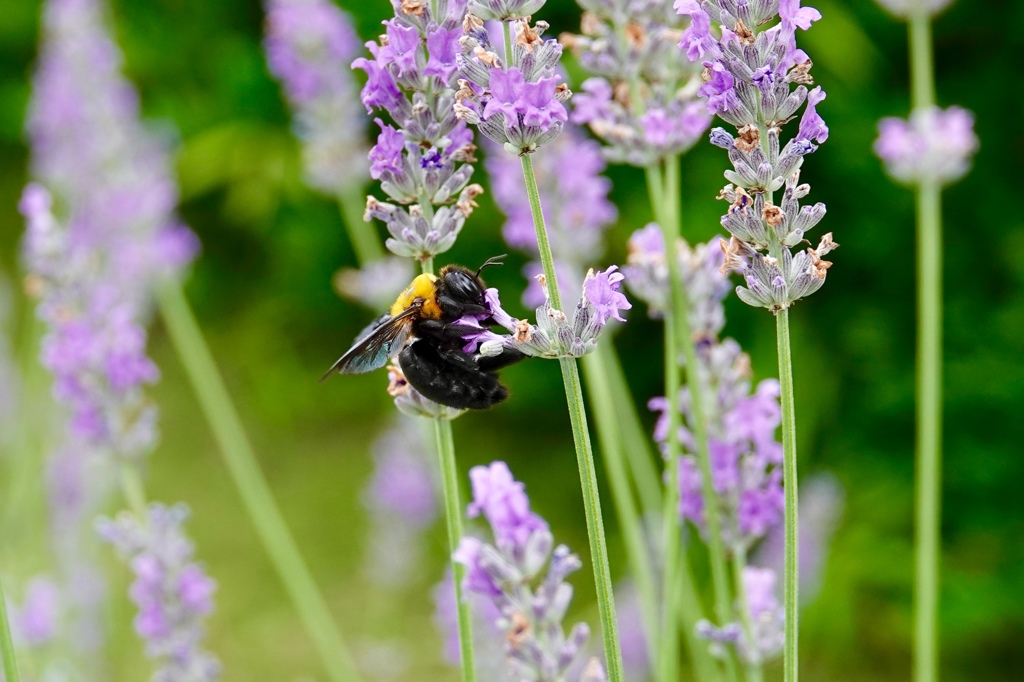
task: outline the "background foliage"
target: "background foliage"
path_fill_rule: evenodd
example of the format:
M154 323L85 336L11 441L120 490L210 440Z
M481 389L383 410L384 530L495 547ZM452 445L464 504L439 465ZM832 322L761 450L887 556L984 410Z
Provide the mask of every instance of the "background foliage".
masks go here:
M441 663L429 589L444 572L443 528L433 530L427 559L406 593L387 593L365 581L365 511L358 495L371 467L366 447L392 410L380 374L316 384L316 379L374 313L336 298L329 283L336 268L355 263L333 202L304 188L288 115L261 53L262 9L254 0L114 0L117 35L149 119L180 139L181 211L204 245L187 289L256 442L265 470L343 629L373 679L449 679L455 675ZM908 676L912 565L914 282L912 196L886 179L870 150L878 117L908 113L905 29L870 2L816 1L825 18L801 40L829 97L821 108L832 138L805 165L804 178L830 209L824 225L841 244L826 288L796 308L793 318L801 472L832 471L846 488L846 511L828 560L822 594L805 610L802 631L806 678L823 680L904 679ZM946 366L942 621L944 680L1011 680L1024 668L1024 507L1017 496L1024 477L1019 412L1024 403L1024 222L1014 202L1024 143L1017 120L1022 104L1014 70L1023 50L1024 4L962 1L936 20L938 102L973 109L981 145L972 174L945 193ZM231 680L310 680L321 675L313 651L260 549L161 327L155 328L151 346L164 377L153 395L162 407L162 444L151 460L150 487L154 498L189 501L199 554L220 584L210 640ZM532 362L505 372L515 398L493 412L466 415L454 423L460 467L505 458L560 538L587 559L581 499L560 383L554 363ZM10 281L19 281L17 250L23 224L14 207L27 175L23 119L38 31L39 5L33 0L5 2L0 23L0 267ZM29 512L44 509L38 480L46 439L28 447L30 460L0 459L0 502L5 569L33 570L39 558L30 548L43 527ZM724 153L701 144L684 162L684 231L701 241L717 234ZM660 334L637 307L616 340L639 399L660 394L660 366L645 345ZM622 262L626 236L651 219L641 172L617 166L609 171L621 217L610 238L610 262ZM731 299L726 331L752 353L758 378L775 374L773 323L767 314ZM502 219L486 195L449 257L471 265L504 250L498 229ZM147 668L130 627L130 605L120 589L113 595L113 679L142 679ZM350 6L362 38L372 38L391 8L382 0ZM555 32L578 30L579 10L570 0L551 0L543 12ZM28 365L29 314L15 285L13 334ZM522 290L518 256L488 278L506 293ZM595 621L589 570L577 574L577 611ZM613 570L626 564L609 510ZM47 381L36 368L32 387L43 414ZM126 585L126 572L111 563L116 585Z

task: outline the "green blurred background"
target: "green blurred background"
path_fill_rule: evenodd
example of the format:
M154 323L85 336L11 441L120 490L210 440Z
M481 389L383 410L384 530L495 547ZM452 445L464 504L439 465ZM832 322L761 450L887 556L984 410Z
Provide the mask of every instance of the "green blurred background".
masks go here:
M262 8L253 0L113 0L116 32L148 119L180 136L181 214L204 244L187 290L257 447L266 474L344 633L372 679L453 680L457 674L441 661L429 589L443 574L446 541L440 525L430 532L425 558L408 587L389 592L366 581L367 515L359 495L372 467L367 447L393 411L380 374L317 385L316 380L374 313L336 298L329 283L336 268L355 263L334 202L303 187L287 110L261 54ZM805 165L803 178L830 210L823 225L842 245L825 287L793 311L801 474L832 471L846 490L846 510L828 557L822 593L805 611L801 633L805 678L812 680L899 680L910 675L914 370L914 239L912 194L888 182L870 149L879 117L908 113L906 29L869 1L816 0L824 18L800 38L829 97L820 108L832 137ZM961 1L935 23L938 101L974 110L981 145L972 174L945 193L945 443L941 636L944 680L1018 680L1024 677L1024 463L1019 412L1024 405L1024 219L1014 206L1024 149L1018 119L1024 109L1016 74L1023 48L1024 3ZM148 486L153 498L190 504L198 554L220 585L208 640L230 680L322 680L316 655L255 537L162 327L155 326L150 345L164 377L153 393L162 410L162 442L151 458ZM588 560L582 504L559 376L554 363L533 362L504 372L515 398L492 412L469 414L454 422L460 468L503 458L528 487L535 509L550 521L557 536ZM23 224L14 207L28 172L23 120L39 25L39 4L33 0L7 0L0 11L0 265L8 280L19 281L17 250ZM718 233L724 153L704 143L684 159L683 192L686 235L700 242ZM112 680L144 680L149 670L131 628L132 607L123 594L128 572L110 561L113 578ZM623 261L626 236L650 219L641 172L615 166L608 171L621 218L610 235L608 263ZM751 353L757 378L775 375L774 323L766 311L750 309L732 298L726 330ZM486 194L453 250L439 260L473 264L502 251L499 216ZM658 366L641 353L622 354L633 392L641 400L662 393ZM364 40L376 35L391 6L383 0L348 7ZM636 307L617 339L619 348L638 348L660 332ZM551 0L542 13L555 32L578 30L579 10L570 0ZM589 569L577 573L576 615L596 622ZM44 526L26 517L4 528L5 545L30 543ZM488 277L505 292L521 291L520 256ZM624 572L625 561L610 504L605 504L615 572ZM24 331L24 301L16 291L14 335ZM6 491L13 466L0 468ZM392 678L384 668L406 669ZM47 384L37 371L37 392Z

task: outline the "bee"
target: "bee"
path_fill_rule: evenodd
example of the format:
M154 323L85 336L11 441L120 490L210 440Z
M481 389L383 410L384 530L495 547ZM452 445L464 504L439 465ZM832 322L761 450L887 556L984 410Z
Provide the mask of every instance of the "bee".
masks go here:
M486 260L475 273L460 265L449 265L441 269L439 275L421 274L399 295L388 312L380 316L359 335L353 345L321 378L321 382L333 374L359 374L383 367L397 356L399 365L409 384L425 397L437 403L460 409L485 409L506 399L509 391L499 380L496 370L525 358L522 352L506 349L494 357L464 351L465 337L480 330L454 323L465 315L479 315L481 327L493 323L484 300L485 285L479 274L488 266L501 265L500 256Z

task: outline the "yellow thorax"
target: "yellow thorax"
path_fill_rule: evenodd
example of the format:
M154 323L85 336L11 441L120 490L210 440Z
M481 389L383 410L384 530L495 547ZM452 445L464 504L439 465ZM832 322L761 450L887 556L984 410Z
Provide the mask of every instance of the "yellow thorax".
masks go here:
M390 310L391 317L397 316L412 306L417 299L422 299L422 306L420 312L420 317L428 319L439 319L442 315L436 299L436 285L437 277L432 274L420 274L412 282L398 297Z

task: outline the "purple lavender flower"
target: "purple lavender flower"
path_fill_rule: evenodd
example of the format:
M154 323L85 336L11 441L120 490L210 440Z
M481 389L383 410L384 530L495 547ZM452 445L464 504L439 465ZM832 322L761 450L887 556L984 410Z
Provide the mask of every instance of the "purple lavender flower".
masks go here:
M509 153L520 155L531 153L555 139L561 131L568 115L563 103L571 96L571 92L555 73L562 50L557 40L541 38L548 27L547 22L538 22L531 27L527 19L513 21L514 35L511 64L504 64L480 18L469 14L464 25L465 35L460 41L462 51L458 58L460 81L454 111L460 119L477 126L485 136L502 145Z
M683 153L693 146L707 129L711 119L697 99L700 69L691 64L675 47L685 22L664 3L627 3L579 0L585 11L580 35L563 34L560 39L578 58L582 66L595 76L586 80L574 100L573 122L588 125L593 133L605 143L605 155L614 162L646 166L670 155ZM632 91L628 83L636 83Z
M476 206L474 199L484 190L478 185L470 183L474 150L472 131L455 116L455 75L461 22L465 13L466 0L452 0L441 5L441 16L434 17L428 4L416 0L395 4L395 17L385 22L385 34L380 43L366 42L371 57L358 58L351 64L368 75L360 97L368 112L381 109L396 125L392 126L377 118L382 131L370 153L372 177L381 181L381 188L396 204L382 202L369 196L365 216L384 221L391 236L386 246L399 256L427 259L450 249L465 221Z
M356 103L356 84L346 66L359 52L359 43L348 16L329 0L265 0L267 9L265 47L268 65L272 74L281 81L294 114L296 132L302 143L304 165L309 184L326 193L337 194L345 188L362 184L366 165L359 160L365 150L363 122Z
M720 498L721 527L727 547L747 548L781 521L784 503L781 482L782 448L774 437L781 420L778 381L764 379L751 395L750 360L733 339L718 340L724 324L723 299L728 291L728 281L721 272L722 254L708 243L691 248L680 239L676 251L690 304L690 322L694 333L699 364L690 379L703 382L707 404L703 407L709 435L709 454L714 487ZM656 310L664 310L668 287L663 243L658 226L649 226L630 237L629 284L639 283L639 293ZM687 454L680 462L680 514L703 529L706 515L700 473L694 457L695 442L689 426L692 422L690 392L684 388L680 393L680 406L684 419L679 438ZM659 397L648 402L651 409L661 412L654 434L657 441L664 442L668 435L667 399Z
M740 652L747 660L762 660L781 651L785 641L784 632L784 612L776 595L777 575L772 569L747 566L742 573L747 602L746 606L753 628L751 635L753 642L747 641L745 637L740 639L739 646Z
M743 660L757 664L781 651L784 644L784 613L775 594L777 579L774 570L748 566L742 571L743 588L747 598L746 604L737 603L736 609L747 609L750 620L751 630L749 638L740 623L733 622L718 627L704 619L697 623L697 635L710 642L710 650L714 655L724 656L727 648L733 648Z
M505 328L510 335L500 335L480 327L479 333L464 335L467 342L466 352L479 352L484 355L499 355L505 350L512 350L534 357L552 358L569 357L578 358L594 350L600 337L610 318L622 320L619 310L628 309L632 306L619 290L624 277L614 266L597 273L592 270L588 272L582 287L583 291L571 319L562 312L550 306L543 275L538 276L538 280L545 293L545 301L536 311L536 325L514 318L503 309L496 288L485 291L485 300L495 324ZM475 320L464 318L458 322L479 327Z
M196 250L195 237L173 217L177 197L166 149L139 122L137 96L118 71L121 58L103 23L103 4L97 0L50 0L44 15L44 33L28 120L34 174L57 192L68 209L66 219L58 222L50 212L50 194L40 185L27 186L20 206L29 223L24 250L32 289L39 297L38 315L49 327L43 342L42 361L54 375L56 397L72 409L71 433L92 447L119 457L137 458L146 453L155 441L155 410L143 397L141 388L158 377L157 369L145 354L145 323L151 307L149 296L159 280L186 265Z
M601 174L605 168L600 146L594 141L585 139L575 126L567 125L562 134L547 147L545 153L534 158L534 167L559 280L560 290L575 290L582 285L581 277L588 266L599 258L603 251L603 233L617 219L617 210L608 198L612 183ZM521 166L517 158L501 153L487 155L486 166L490 177L494 201L507 217L503 230L504 239L510 246L537 256L536 235L528 204L523 199L525 188ZM543 293L539 286L528 287L523 297L524 304L534 308L543 303ZM523 270L528 279L542 271L539 262L533 262Z
M51 577L38 575L30 579L26 585L22 602L11 614L12 627L20 643L32 647L44 646L56 638L60 624L61 612L61 595L59 586Z
M731 204L720 222L733 238L722 247L726 257L723 269L740 273L747 284L736 289L743 302L777 312L821 288L831 263L821 258L838 246L827 233L816 246L793 255L792 250L826 213L823 203L801 207L799 201L809 193L809 186L798 181L803 159L828 138L828 127L816 108L826 97L820 86L809 91L811 59L796 46L796 30L808 30L822 15L814 8L800 6L800 0L742 4L718 0L676 0L676 11L691 18L691 25L682 35L680 46L691 60L702 60L704 67L700 92L707 100L708 111L736 127L736 137L720 127L711 131L711 144L727 150L733 168L724 174L729 183L718 196ZM795 117L806 102L796 133L784 146L780 141L783 126ZM782 21L766 29L758 29L771 21L777 12ZM778 206L774 202L774 194L781 189L784 193ZM719 39L712 32L712 20L719 25Z
M514 479L506 463L497 460L487 467L477 466L470 470L473 500L467 507L467 515L472 518L482 515L486 518L493 531L497 545L511 555L525 550L526 544L535 532L548 530L547 523L531 511L524 485Z
M961 178L969 169L971 160L978 147L978 139L973 130L974 118L971 112L956 106L943 110L937 107L916 111L911 114L909 121L897 118L883 118L879 124L879 136L874 145L875 152L884 162L888 173L898 181L910 184L929 182L948 184Z
M220 665L214 657L202 649L205 619L213 609L212 598L215 584L193 560L194 547L181 528L188 515L187 507L180 504L170 507L152 503L149 509L149 518L143 522L125 511L114 520L100 519L97 527L102 538L113 545L135 574L135 581L130 590L130 596L138 608L135 626L139 635L146 643L146 654L160 665L152 679L156 682L175 682L179 680L210 681L220 678Z
M532 512L522 484L514 480L504 462L494 462L488 467L477 467L471 470L474 499L468 508L471 516L483 512L490 523L496 539L496 546L471 537L464 538L453 558L466 567L465 589L490 598L502 615L496 622L505 634L505 652L513 679L561 680L579 656L589 636L589 627L579 622L566 637L562 624L574 590L565 578L582 566L580 560L563 545L553 548L553 538L546 523Z

